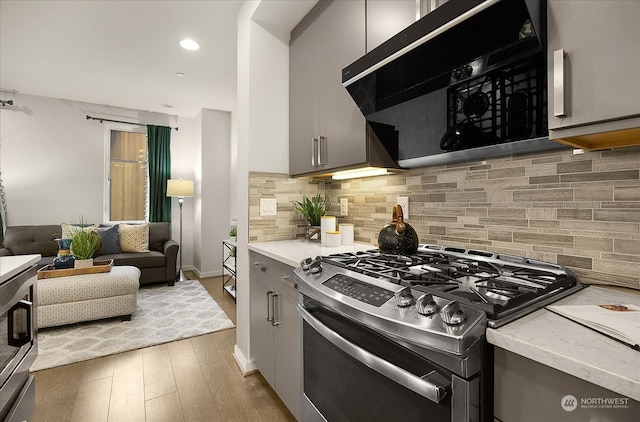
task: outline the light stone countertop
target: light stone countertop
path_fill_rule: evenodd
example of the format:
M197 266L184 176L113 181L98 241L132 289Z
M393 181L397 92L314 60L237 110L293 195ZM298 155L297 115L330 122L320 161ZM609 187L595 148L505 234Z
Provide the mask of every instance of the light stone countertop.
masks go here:
M487 328L487 339L491 344L618 393L640 402L640 352L626 345L543 308L497 329ZM634 304L640 307L640 292L629 289L590 286L574 294L555 302L554 305L625 304Z
M355 252L372 249L376 249L376 246L365 244L356 243L350 246L329 247L323 246L317 241L295 240L286 240L284 241L262 242L254 242L248 244L248 249L266 256L286 264L295 268L299 267L302 260L309 257L324 256L332 254L350 252Z
M26 269L39 262L42 256L38 254L33 254L31 255L24 255L6 256L0 257L0 282L3 282Z

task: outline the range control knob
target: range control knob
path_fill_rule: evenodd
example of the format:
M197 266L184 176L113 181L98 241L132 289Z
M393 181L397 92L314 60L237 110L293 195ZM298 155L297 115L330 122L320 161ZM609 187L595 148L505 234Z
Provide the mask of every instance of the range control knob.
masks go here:
M473 72L473 67L467 64L465 65L457 68L453 70L452 77L457 80L458 80L467 78L471 76Z
M300 264L304 272L318 273L322 272L322 268L321 263L319 257L314 258L307 258L301 261Z
M417 312L420 314L429 316L434 314L438 311L438 306L434 300L432 294L426 294L421 296L417 299L416 304Z
M414 302L414 298L409 287L405 287L399 290L394 294L397 306L400 307L406 307L412 305Z
M440 312L442 320L449 325L457 325L462 323L465 319L465 315L457 301L453 301L444 306Z
M310 272L314 274L319 273L323 272L322 271L321 261L320 260L316 260L312 262L310 266Z

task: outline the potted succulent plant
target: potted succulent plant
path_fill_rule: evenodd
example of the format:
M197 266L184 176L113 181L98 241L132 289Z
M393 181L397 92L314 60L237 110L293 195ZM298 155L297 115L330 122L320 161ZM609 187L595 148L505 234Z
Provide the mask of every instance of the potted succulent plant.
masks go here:
M75 268L85 268L93 266L93 256L100 246L101 239L98 233L88 228L82 223L78 226L70 226L72 231L71 252L76 259L75 264Z
M319 193L310 198L304 195L302 201L295 201L295 209L308 221L309 225L306 229L306 238L310 239L320 233L321 218L325 215L327 211L326 198Z
M234 227L232 227L229 233L230 238L232 241L236 241L237 235L237 229L234 225Z

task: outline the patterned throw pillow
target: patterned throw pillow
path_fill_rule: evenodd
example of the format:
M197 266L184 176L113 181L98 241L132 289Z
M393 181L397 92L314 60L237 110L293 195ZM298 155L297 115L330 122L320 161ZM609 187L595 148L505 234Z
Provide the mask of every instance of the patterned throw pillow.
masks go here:
M120 246L122 252L149 252L149 226L148 222L143 224L119 224Z
M73 225L65 223L61 223L62 238L65 239L69 239L73 238L74 234L81 229L88 232L92 231L97 232L99 225L95 224L83 227L79 225Z
M119 226L118 224L111 226L99 227L97 231L101 238L102 245L100 254L117 254L121 253L120 241Z

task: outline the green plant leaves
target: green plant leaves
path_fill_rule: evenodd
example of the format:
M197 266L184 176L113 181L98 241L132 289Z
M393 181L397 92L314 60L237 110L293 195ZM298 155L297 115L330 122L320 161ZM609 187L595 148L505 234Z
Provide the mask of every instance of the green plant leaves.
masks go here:
M312 226L320 226L321 217L325 215L327 211L326 198L319 193L309 199L305 194L301 203L299 200L295 202L295 208Z

